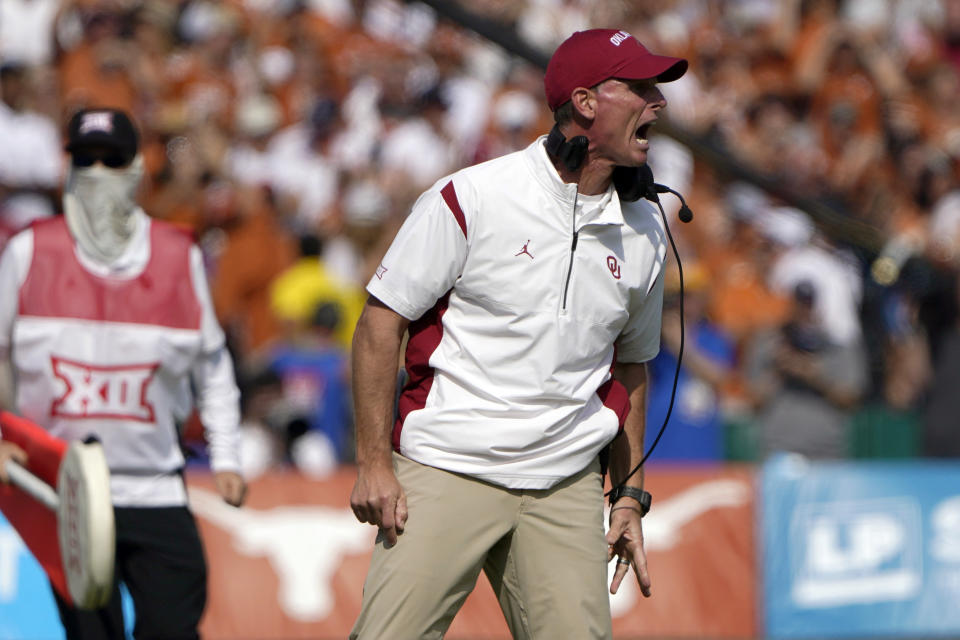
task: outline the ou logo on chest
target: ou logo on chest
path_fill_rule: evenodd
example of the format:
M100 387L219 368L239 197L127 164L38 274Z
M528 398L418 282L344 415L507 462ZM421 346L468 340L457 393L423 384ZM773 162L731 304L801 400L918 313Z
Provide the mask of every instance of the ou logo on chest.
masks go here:
M614 278L619 280L621 277L621 269L616 257L611 255L606 258L607 266Z

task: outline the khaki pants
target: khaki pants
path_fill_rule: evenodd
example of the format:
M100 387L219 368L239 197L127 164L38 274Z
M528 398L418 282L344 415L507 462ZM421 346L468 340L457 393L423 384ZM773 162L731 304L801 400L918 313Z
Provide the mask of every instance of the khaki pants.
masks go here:
M382 537L378 537L364 587L362 610L349 638L365 640L441 639L474 586L482 568L491 583L515 639L604 639L612 637L610 608L606 585L607 565L603 521L603 497L598 462L548 490L511 490L420 464L394 453L394 468L407 496L409 514L405 529L394 548L384 549Z

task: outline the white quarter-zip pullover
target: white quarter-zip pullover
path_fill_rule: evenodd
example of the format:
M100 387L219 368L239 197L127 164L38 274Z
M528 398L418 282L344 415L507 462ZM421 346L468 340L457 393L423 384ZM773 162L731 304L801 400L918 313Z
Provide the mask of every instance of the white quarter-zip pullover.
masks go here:
M525 149L460 171L442 179L420 197L366 289L411 322L405 362L410 379L401 396L393 441L398 452L420 463L468 475L510 488L546 489L584 469L617 433L628 410L627 392L610 378L615 353L619 362L646 362L659 350L665 236L661 220L648 202L631 203L623 207L612 186L601 196L579 196L576 184L564 184L549 158L542 137Z

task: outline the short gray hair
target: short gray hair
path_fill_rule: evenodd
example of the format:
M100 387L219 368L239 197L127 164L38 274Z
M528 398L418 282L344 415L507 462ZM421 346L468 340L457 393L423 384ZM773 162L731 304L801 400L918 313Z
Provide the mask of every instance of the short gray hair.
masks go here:
M573 117L573 108L572 101L569 100L557 108L553 113L554 120L557 125L564 125L572 121Z
M562 126L563 125L572 121L573 119L574 111L572 99L566 101L556 109L553 113L555 124ZM597 91L599 86L611 78L607 78L588 88L592 91Z

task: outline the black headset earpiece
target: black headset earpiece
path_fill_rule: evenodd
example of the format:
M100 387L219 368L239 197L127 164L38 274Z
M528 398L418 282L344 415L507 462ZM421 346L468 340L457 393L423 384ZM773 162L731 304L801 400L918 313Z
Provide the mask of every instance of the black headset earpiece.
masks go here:
M614 167L612 178L617 193L621 201L634 202L642 197L655 203L659 201L652 172L648 165L642 165L637 167L619 166Z
M659 193L672 193L679 199L681 206L678 212L678 218L681 222L688 223L693 220L693 213L680 193L664 185L655 183L650 166L645 164L637 167L616 166L613 171L612 178L616 190L621 201L632 202L637 200L641 197L659 205Z
M560 130L558 125L554 125L549 133L545 143L546 149L551 156L561 161L569 171L576 171L586 158L589 142L588 138L584 136L576 136L568 141Z

